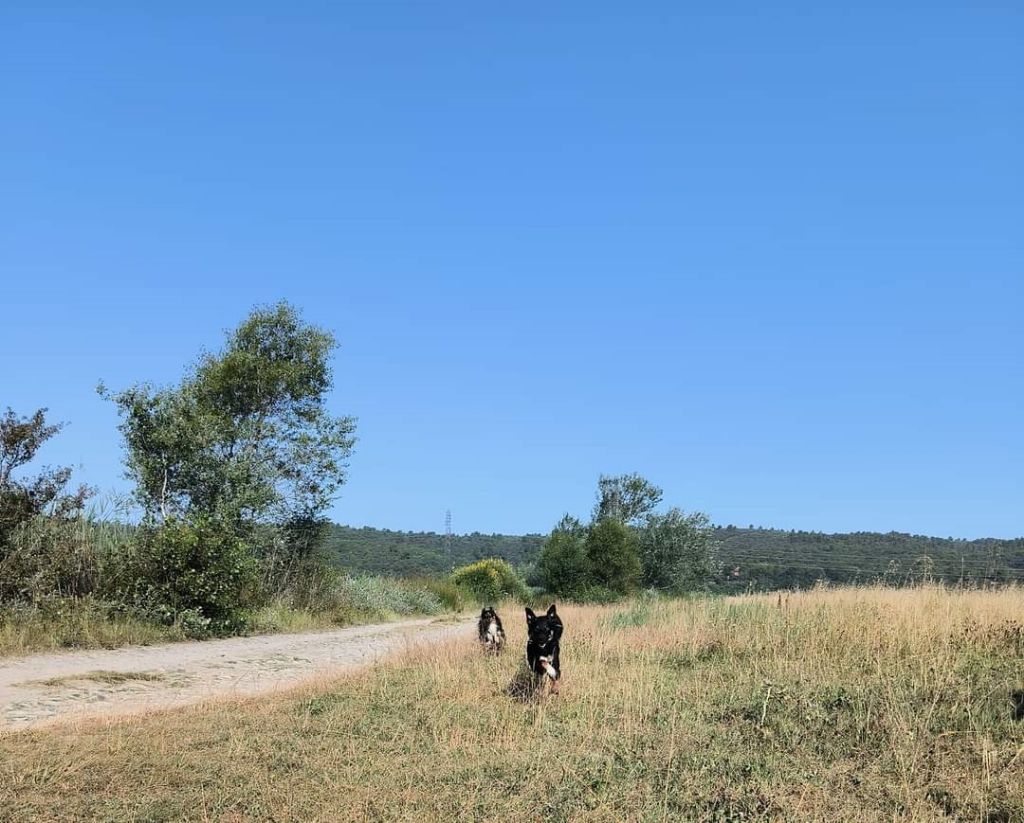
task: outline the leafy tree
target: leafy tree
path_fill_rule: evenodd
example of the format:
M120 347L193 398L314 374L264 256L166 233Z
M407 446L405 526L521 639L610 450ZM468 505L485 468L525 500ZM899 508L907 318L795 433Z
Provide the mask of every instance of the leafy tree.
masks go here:
M0 600L33 600L58 593L76 595L88 593L96 583L97 565L79 520L91 491L85 485L70 493L66 491L71 475L71 469L45 467L34 477L16 477L37 455L41 447L61 430L62 424L47 424L44 409L22 418L8 408L0 420Z
M178 385L157 389L143 383L112 395L101 385L100 392L117 404L126 445L127 474L136 481L136 496L144 511L146 526L168 525L167 535L149 535L151 554L168 551L171 564L185 557L204 585L223 574L223 590L244 600L248 572L237 565L238 540L265 556L269 585L279 587L319 549L327 532L325 511L345 480L346 461L353 445L354 420L329 414L325 399L333 383L329 359L337 344L330 333L304 322L294 308L284 302L256 310L228 336L221 351L204 354ZM193 608L169 586L156 586L147 597L165 596L172 607ZM195 535L210 537L218 548L212 553L186 550ZM218 621L225 605L218 600L197 605L210 620Z
M591 580L596 584L617 593L627 593L635 590L641 575L641 566L637 548L637 538L635 532L617 519L606 517L592 524L588 530L585 545L588 564L591 571Z
M163 519L199 513L242 521L307 524L298 530L305 538L344 482L346 461L353 444L354 420L329 415L324 401L333 381L328 359L336 344L332 334L303 322L293 306L282 304L255 310L229 337L221 353L205 354L178 386L156 390L143 383L111 396L122 418L121 429L126 441L128 475L136 481L138 498L148 515Z
M644 518L654 510L662 500L663 491L638 474L634 473L626 475L612 476L601 475L598 482L598 500L593 512L593 523L608 518L613 519L630 526L638 527L642 525Z
M353 445L354 420L347 417L332 417L324 401L333 381L328 359L336 344L331 334L303 322L296 310L284 302L275 306L255 310L228 338L225 348L217 354L206 353L178 386L158 390L143 384L113 395L101 390L117 404L127 447L127 474L136 481L138 498L148 515L162 519L199 514L224 517L240 522L270 522L288 526L297 546L307 552L322 534L322 514L345 480L345 461Z
M643 529L638 531L639 551L643 569L642 579L645 586L678 592L705 588L714 580L718 572L715 532L707 515L699 512L687 514L676 507L663 514L652 514L648 516Z
M46 409L40 409L28 417L17 416L9 407L0 419L0 561L5 557L17 529L41 515L63 519L78 516L91 492L85 485L69 495L65 490L72 474L69 468L44 468L35 477L18 480L14 475L33 460L42 446L62 429L63 424L47 424L45 417Z
M577 519L566 514L555 527L544 544L538 563L538 568L545 587L551 593L569 597L578 596L584 592L590 580L590 568L587 556L586 542L587 530Z

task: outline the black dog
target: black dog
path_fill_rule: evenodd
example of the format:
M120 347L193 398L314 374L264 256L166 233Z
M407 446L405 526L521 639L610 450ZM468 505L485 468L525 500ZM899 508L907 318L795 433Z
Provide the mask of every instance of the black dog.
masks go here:
M527 658L529 666L534 675L535 686L540 686L545 677L550 678L552 694L557 694L561 671L559 654L560 650L560 640L563 630L563 625L557 614L555 605L552 604L544 616L538 618L530 608L525 608L528 631Z
M501 621L493 607L488 606L482 610L478 624L479 639L485 650L494 653L500 653L504 645L505 637Z

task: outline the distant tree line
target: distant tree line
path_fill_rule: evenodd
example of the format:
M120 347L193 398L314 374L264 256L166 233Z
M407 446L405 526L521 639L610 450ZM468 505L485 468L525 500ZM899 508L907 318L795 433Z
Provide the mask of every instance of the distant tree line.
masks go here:
M884 583L888 585L905 585L925 580L970 586L1024 582L1024 539L992 539L964 540L897 533L860 532L836 534L751 527L717 526L712 530L719 564L707 587L718 592L807 588L822 582L833 584ZM487 557L501 557L520 568L535 585L545 585L537 563L546 542L576 535L571 544L579 548L579 529L585 530L585 525L570 517L559 522L550 535L455 535L452 541L452 563L444 554L444 535L432 532L406 532L332 525L325 545L332 562L349 569L402 576L443 575L452 567Z
M896 586L928 581L976 587L1024 582L1024 539L994 539L962 540L898 533L855 532L834 534L749 527L729 526L715 528L722 565L722 577L717 586L720 591L766 590L810 587L821 581L836 584L882 583Z
M450 540L450 550L446 549L444 535L434 532L413 532L331 525L325 538L324 552L338 567L394 576L446 575L454 568L492 557L502 558L516 566L525 567L535 561L545 537L539 534L517 536L477 533L453 535Z

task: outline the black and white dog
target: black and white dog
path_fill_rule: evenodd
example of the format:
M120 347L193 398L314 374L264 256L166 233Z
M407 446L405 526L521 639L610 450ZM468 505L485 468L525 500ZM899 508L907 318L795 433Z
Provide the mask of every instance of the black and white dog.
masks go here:
M488 606L482 610L478 624L479 639L485 650L494 653L500 653L504 645L505 635L500 618L492 607Z
M550 680L552 694L558 694L558 681L561 675L560 658L560 640L563 630L563 626L553 603L544 615L539 618L529 607L525 610L528 630L527 659L530 668L533 673L535 685L540 686L546 677Z

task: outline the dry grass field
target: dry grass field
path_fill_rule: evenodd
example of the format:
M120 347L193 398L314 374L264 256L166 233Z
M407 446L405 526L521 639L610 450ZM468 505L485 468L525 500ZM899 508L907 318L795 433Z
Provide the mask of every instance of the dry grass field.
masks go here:
M566 626L562 654L565 672L561 696L530 699L515 693L526 631L517 606L502 609L511 648L502 658L485 659L471 641L414 650L362 674L314 684L281 696L213 705L113 723L61 727L0 737L0 819L5 820L689 820L939 820L1024 821L1024 721L1014 718L1013 692L1024 688L1024 593L1014 589L988 592L923 590L854 589L714 599L641 600L619 606L559 608Z

